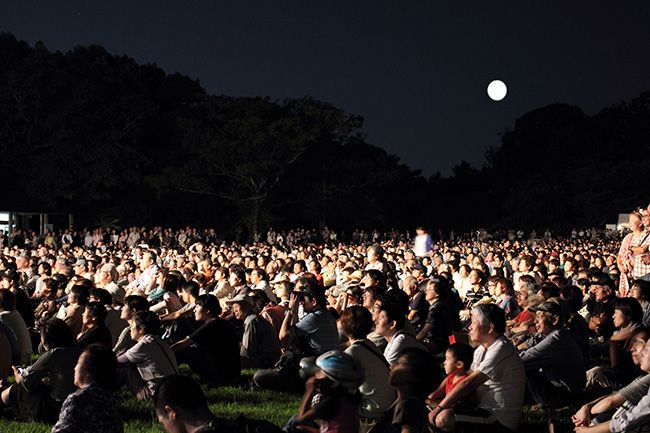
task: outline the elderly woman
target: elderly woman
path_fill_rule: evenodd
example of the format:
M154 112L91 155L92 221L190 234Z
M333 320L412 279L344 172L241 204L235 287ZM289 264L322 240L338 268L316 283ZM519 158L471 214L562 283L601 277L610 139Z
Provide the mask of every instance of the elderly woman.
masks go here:
M148 311L139 311L133 315L129 334L136 344L117 358L120 376L120 383L128 386L138 399L149 399L152 395L157 382L165 376L177 373L177 364L175 356L172 350L159 336L161 330L160 321L155 313Z
M116 381L116 360L111 350L105 346L93 344L86 347L80 357L74 369L74 383L79 389L67 397L62 406L58 420L52 429L52 433L65 433L69 432L84 433L100 432L105 433L123 433L123 422L111 394Z

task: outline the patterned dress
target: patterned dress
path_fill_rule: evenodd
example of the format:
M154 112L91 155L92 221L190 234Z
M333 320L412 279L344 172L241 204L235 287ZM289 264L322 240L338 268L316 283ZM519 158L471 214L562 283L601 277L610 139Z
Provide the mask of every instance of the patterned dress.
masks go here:
M62 406L58 422L53 426L52 433L123 433L123 421L120 416L110 392L94 384L78 390L67 397Z

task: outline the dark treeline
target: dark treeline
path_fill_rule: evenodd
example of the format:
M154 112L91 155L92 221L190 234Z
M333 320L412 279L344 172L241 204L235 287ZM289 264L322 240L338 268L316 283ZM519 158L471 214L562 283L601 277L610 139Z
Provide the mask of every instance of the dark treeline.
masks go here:
M198 82L179 74L168 75L155 65L140 65L128 57L111 55L100 46L78 47L66 53L50 52L42 43L32 47L8 34L0 34L0 180L3 210L73 212L80 223L99 224L116 221L123 225L136 224L214 226L226 234L249 234L255 229L326 225L345 230L355 227L411 228L416 225L459 230L478 227L551 228L563 230L576 226L598 226L615 220L617 214L647 201L647 174L650 167L650 92L590 116L573 106L557 104L534 110L517 120L514 129L503 132L499 145L488 150L484 167L477 169L462 161L448 178L438 174L428 179L365 139L362 118L310 97L279 101L263 98L208 95Z

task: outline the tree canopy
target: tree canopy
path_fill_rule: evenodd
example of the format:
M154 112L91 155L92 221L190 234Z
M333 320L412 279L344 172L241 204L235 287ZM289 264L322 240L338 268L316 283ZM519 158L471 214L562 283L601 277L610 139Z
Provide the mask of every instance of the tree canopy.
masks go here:
M463 161L454 167L451 177L436 175L427 179L369 141L362 132L363 118L308 96L280 101L262 97L209 95L197 81L179 74L168 75L155 65L140 65L128 57L112 55L99 46L78 47L67 52L50 52L41 42L32 47L8 34L0 34L0 174L5 209L77 213L79 220L92 225L104 217L117 218L124 224L201 225L218 227L226 234L251 234L268 226L283 227L328 225L342 229L357 227L410 228L416 225L460 230L476 227L566 228L612 222L618 213L647 201L645 173L650 165L650 92L587 116L579 107L555 103L526 113L501 134L500 143L486 151L484 167L476 168Z

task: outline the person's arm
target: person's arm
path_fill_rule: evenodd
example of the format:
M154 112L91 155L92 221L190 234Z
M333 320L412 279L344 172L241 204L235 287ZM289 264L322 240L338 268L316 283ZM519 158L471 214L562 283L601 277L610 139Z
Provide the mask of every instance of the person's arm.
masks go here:
M255 358L257 351L258 344L257 325L256 327L255 319L248 323L245 327L240 350L240 355L244 358Z
M428 322L424 324L424 325L416 337L416 340L420 341L420 342L424 340L433 326L431 323Z
M296 295L292 294L289 302L288 309L285 315L279 334L279 338L281 343L282 343L283 347L287 347L290 343L291 334L290 329L297 323L298 317L298 306L297 299Z
M175 354L177 354L181 352L191 345L193 342L191 338L187 337L183 339L174 344L170 347Z
M576 427L587 426L591 423L592 416L604 413L619 407L624 403L624 399L620 393L616 393L600 397L590 402L583 405L572 417L572 421Z
M487 375L478 370L473 372L455 386L445 398L439 403L437 407L432 410L433 416L435 416L443 410L452 407L454 404L475 392L478 387L490 379Z
M574 431L577 433L610 433L610 428L609 430L610 422L611 421L607 421L600 424L598 424L592 427L577 427Z
M437 389L432 392L427 398L430 402L434 402L439 401L444 398L445 394L445 391L446 377L440 384Z

